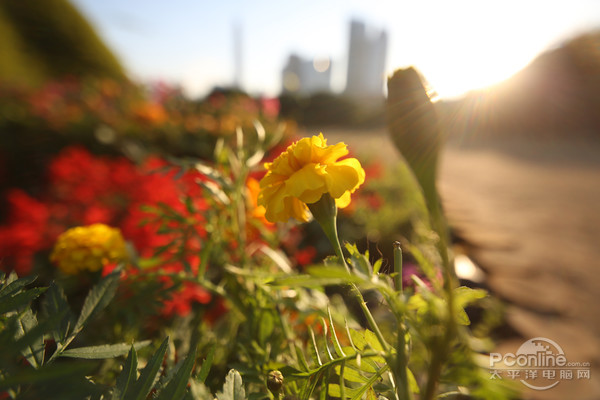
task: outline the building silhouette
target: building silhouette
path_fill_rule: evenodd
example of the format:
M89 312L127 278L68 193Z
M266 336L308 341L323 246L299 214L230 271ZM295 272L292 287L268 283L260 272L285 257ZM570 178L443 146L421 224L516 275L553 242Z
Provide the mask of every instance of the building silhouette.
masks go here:
M290 93L302 95L308 95L320 92L330 92L331 88L331 69L329 65L321 66L312 60L306 60L295 54L291 54L288 61L282 72L282 89L283 93Z
M353 20L350 26L350 36L348 56L347 75L345 94L350 97L357 98L381 97L383 92L385 73L385 66L387 54L387 46L388 38L385 30L368 32L365 24L359 21Z

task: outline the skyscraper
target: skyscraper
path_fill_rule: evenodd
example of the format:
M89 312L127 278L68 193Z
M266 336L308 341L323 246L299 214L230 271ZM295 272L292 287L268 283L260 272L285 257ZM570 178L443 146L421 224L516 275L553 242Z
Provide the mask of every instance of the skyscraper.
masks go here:
M384 30L380 31L368 32L364 23L354 20L350 24L350 39L348 56L347 79L345 94L355 98L382 97L383 89L385 74L385 65L387 53L387 34Z
M282 88L284 93L293 93L303 95L308 95L320 92L328 92L332 89L330 85L331 79L331 70L328 59L325 65L319 64L318 60L315 61L303 59L297 55L291 54L282 74Z
M233 87L241 90L242 82L242 37L241 26L237 23L233 25L234 53L234 80Z

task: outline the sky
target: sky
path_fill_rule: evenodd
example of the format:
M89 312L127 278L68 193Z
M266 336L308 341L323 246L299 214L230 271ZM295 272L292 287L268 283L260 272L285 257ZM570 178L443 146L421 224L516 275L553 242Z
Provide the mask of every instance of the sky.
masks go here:
M120 59L128 73L135 80L143 83L162 82L181 86L190 96L197 97L207 94L214 85L229 86L234 83L234 26L241 31L242 66L241 87L253 95L277 96L281 90L281 75L289 54L295 53L306 59L330 57L332 64L332 88L340 93L344 88L351 19L363 21L372 30L386 30L388 34L387 75L396 69L415 66L440 98L455 98L466 92L500 82L524 67L539 54L578 34L594 29L600 29L600 0L428 0L414 1L382 0L215 0L71 0L97 30L100 36Z

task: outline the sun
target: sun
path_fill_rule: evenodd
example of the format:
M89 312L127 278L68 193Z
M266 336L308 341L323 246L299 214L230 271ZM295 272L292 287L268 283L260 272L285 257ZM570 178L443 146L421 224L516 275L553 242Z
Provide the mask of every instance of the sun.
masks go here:
M516 2L508 1L500 5L496 2L478 2L462 0L454 2L435 3L435 14L430 14L424 19L427 23L402 34L410 39L403 43L403 51L398 57L403 65L412 65L417 68L440 98L456 98L472 90L482 89L506 80L523 68L541 52L547 49L552 39L550 32L552 17L532 18L540 11L526 5L519 6ZM416 14L425 10L411 10ZM547 7L547 12L553 11Z

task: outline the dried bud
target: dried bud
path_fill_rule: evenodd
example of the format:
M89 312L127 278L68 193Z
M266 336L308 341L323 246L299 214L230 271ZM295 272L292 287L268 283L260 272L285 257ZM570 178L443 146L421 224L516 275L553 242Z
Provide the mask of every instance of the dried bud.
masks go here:
M270 391L275 395L277 395L281 389L283 385L284 378L281 372L277 370L273 370L268 373L267 380L267 386Z

